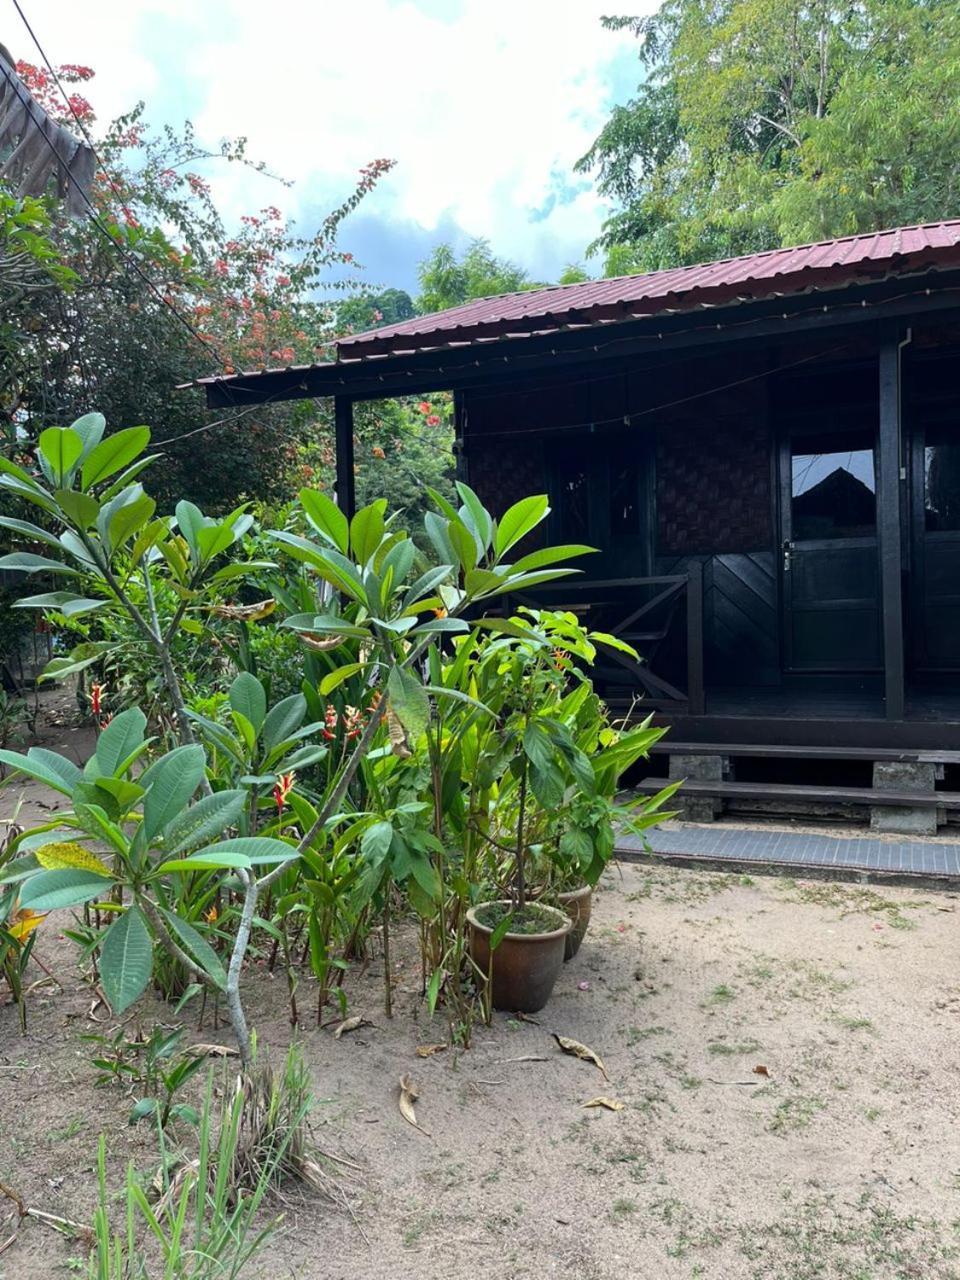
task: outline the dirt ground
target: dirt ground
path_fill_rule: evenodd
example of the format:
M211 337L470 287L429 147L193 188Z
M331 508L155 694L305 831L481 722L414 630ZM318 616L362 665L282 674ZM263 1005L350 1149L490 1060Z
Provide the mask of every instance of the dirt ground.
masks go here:
M254 1274L308 1280L560 1276L580 1280L657 1276L669 1280L941 1280L960 1276L960 1202L958 900L950 894L626 865L608 873L596 897L594 920L580 954L565 967L553 997L535 1024L499 1014L467 1053L416 1057L415 1046L444 1039L442 1019L431 1023L422 1004L412 935L399 946L393 1020L382 1015L380 958L351 982L351 1011L373 1022L336 1040L309 1017L299 1033L316 1089L315 1130L319 1144L353 1155L363 1171L354 1191L354 1216L308 1199L288 1202L283 1230ZM88 1222L94 1202L97 1135L105 1131L114 1182L130 1159L147 1174L156 1166L151 1135L126 1125L130 1102L118 1087L95 1087L86 1034L110 1029L91 1020L91 995L52 916L40 935L36 952L64 984L32 993L27 1037L20 1037L14 1008L0 1008L0 1180L36 1208ZM0 1280L51 1280L77 1270L83 1250L36 1221L21 1222L0 1203L0 1265ZM291 1036L283 981L258 969L248 976L249 1004L262 1041L280 1051ZM578 1039L599 1053L610 1076L557 1050L551 1031ZM417 1083L419 1132L398 1113L398 1078L408 1071ZM147 999L128 1027L171 1021L171 1009ZM227 1031L197 1027L191 1014L190 1037L226 1042ZM582 1105L600 1094L624 1103L617 1112ZM11 788L0 792L0 817L12 807ZM311 1007L311 983L303 983L300 1007Z

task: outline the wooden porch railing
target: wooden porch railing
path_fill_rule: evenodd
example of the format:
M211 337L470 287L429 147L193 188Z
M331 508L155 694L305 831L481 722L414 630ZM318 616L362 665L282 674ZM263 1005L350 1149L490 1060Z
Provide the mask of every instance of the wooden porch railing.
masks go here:
M557 583L511 597L511 605L524 604L532 608L562 609L576 614L589 628L607 632L630 644L641 656L640 662L614 649L603 649L604 661L630 673L650 705L684 710L690 715L704 714L703 582L701 562L691 560L684 574ZM667 665L673 675L676 668L685 669L685 691L657 671ZM673 648L679 639L685 644L684 662L679 662ZM598 674L598 684L613 683L603 677L606 666ZM685 625L681 628L677 621L682 609Z

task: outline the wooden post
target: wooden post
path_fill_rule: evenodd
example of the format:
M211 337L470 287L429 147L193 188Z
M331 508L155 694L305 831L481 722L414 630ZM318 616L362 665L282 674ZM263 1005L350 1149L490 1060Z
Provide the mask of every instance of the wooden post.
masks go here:
M902 592L900 475L901 465L900 398L900 352L899 333L889 331L882 336L879 357L879 447L878 526L885 688L885 715L888 720L903 720L905 712L905 685Z
M687 652L688 686L687 690L688 714L692 716L703 715L705 711L703 613L703 565L698 559L691 559L687 566Z
M355 490L353 428L353 400L346 396L335 396L334 401L335 415L336 481L336 496L337 504L350 521L356 509Z

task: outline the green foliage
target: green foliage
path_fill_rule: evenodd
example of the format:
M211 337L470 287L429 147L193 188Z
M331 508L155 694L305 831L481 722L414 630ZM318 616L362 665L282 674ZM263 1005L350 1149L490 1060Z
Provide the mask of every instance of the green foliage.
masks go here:
M128 1167L122 1198L121 1226L112 1225L113 1199L107 1188L105 1136L100 1137L97 1163L99 1200L93 1223L94 1246L86 1274L93 1280L146 1280L160 1269L171 1280L236 1280L265 1246L279 1224L258 1225L257 1216L295 1137L295 1125L266 1149L254 1183L249 1189L239 1188L233 1175L244 1146L244 1096L237 1091L222 1108L215 1107L212 1072L197 1121L199 1146L196 1160L180 1165L180 1172L172 1175L173 1162L165 1159L162 1165L163 1186L159 1202L152 1205L132 1165Z
M417 267L421 292L417 300L418 311L428 313L453 307L474 299L539 287L528 280L526 272L515 264L495 256L487 240L475 239L459 259L450 245L441 244Z
M638 38L643 78L634 100L614 111L590 151L577 164L580 171L597 170L600 192L614 201L615 210L597 244L607 252L607 275L654 269L898 225L939 220L959 213L956 146L960 133L960 110L954 88L960 69L960 10L943 0L868 0L863 5L807 4L797 0L667 0L649 18L604 20L610 27L631 27Z

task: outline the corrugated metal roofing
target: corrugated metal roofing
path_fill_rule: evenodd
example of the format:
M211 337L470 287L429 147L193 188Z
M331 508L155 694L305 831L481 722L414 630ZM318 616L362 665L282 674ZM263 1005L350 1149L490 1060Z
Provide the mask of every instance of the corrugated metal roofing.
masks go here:
M477 300L451 309L336 340L340 358L361 359L368 355L414 351L490 338L619 320L730 302L846 285L891 274L960 263L960 220L894 229L656 272L526 291Z
M656 272L533 290L480 299L452 309L335 340L336 362L290 366L202 378L195 385L226 383L266 374L316 370L442 348L453 349L500 340L615 323L640 317L681 313L702 308L841 288L845 286L960 266L960 219L893 229Z

